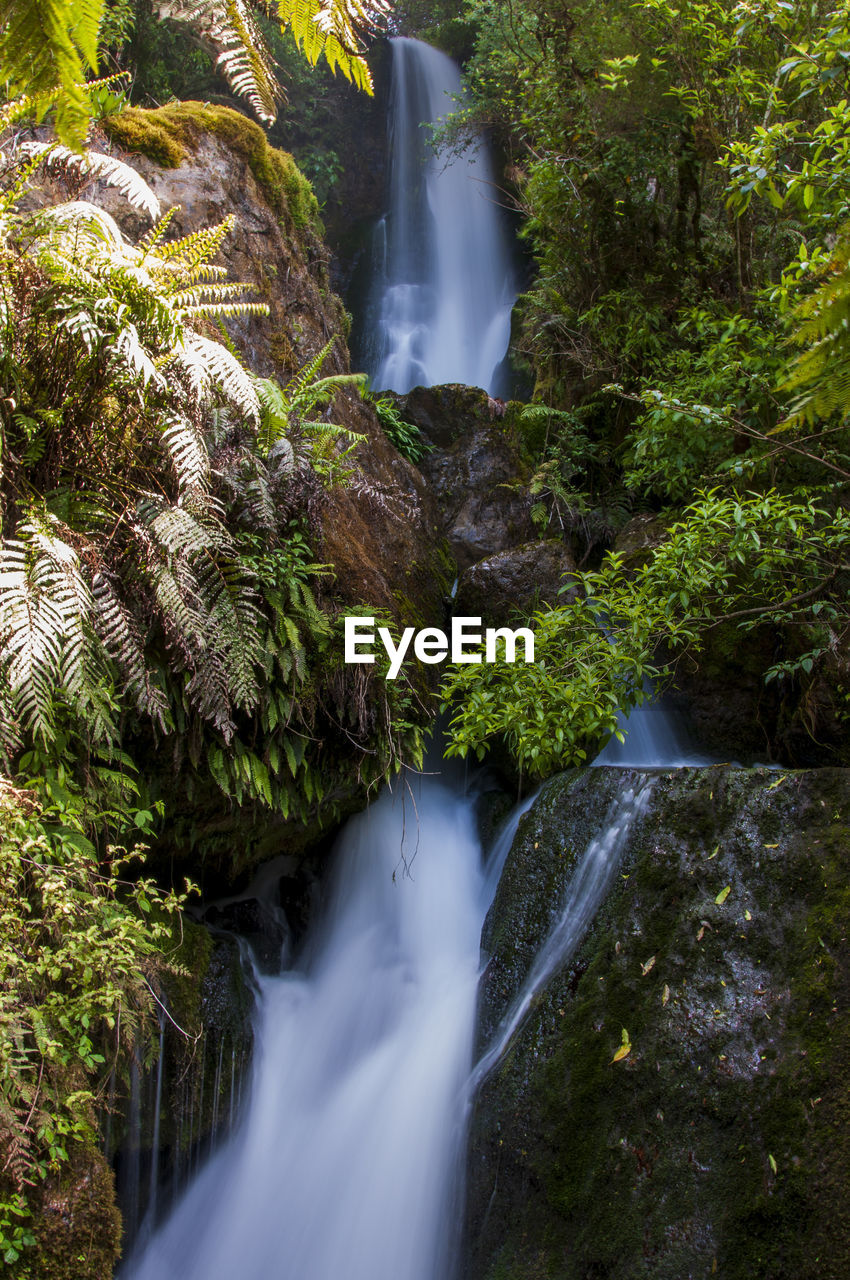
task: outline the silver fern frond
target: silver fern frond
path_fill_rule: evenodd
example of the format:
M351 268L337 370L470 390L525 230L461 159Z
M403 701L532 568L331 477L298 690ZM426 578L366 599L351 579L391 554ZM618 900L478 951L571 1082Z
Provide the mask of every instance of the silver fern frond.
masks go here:
M19 151L25 156L39 159L41 166L54 176L84 178L101 182L119 191L127 200L130 205L145 212L153 219L159 218L161 210L158 198L136 169L115 157L94 151L75 152L59 143L50 142L28 141L20 144Z

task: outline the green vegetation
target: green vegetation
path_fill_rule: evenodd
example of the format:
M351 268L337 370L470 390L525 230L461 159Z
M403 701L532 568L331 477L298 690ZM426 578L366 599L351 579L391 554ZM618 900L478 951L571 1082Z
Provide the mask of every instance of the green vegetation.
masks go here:
M418 463L430 447L422 438L419 428L403 419L394 401L389 397L382 397L373 401L380 425L387 437L399 452L411 462Z
M8 95L29 95L39 116L53 109L58 140L78 150L85 144L88 124L97 99L95 87L85 82L87 74L96 69L99 58L120 62L133 42L137 17L125 0L106 5L103 0L45 0L36 6L27 0L6 0L0 25L0 77ZM274 74L274 57L265 38L261 16L268 17L269 7L246 0L186 0L170 3L162 2L150 6L158 19L187 25L194 37L217 54L217 66L233 93L245 100L263 124L273 124L282 90ZM371 32L388 13L386 0L374 0L367 10L356 0L276 0L276 14L281 30L289 31L301 52L313 66L323 54L332 72L338 70L367 94L372 92L371 74L361 50L361 37Z
M74 152L45 133L11 138L0 169L0 522L0 757L7 779L0 779L0 1004L0 1257L19 1280L45 1274L102 1280L115 1263L120 1234L111 1175L96 1142L107 1095L125 1091L131 1061L150 1061L159 999L187 979L177 923L183 898L154 885L140 839L155 844L167 821L195 848L219 816L234 810L259 827L288 821L315 836L366 789L421 755L423 714L415 694L362 669L346 670L330 567L312 554L328 493L354 477L361 435L337 420L340 395L360 395L362 376L322 371L330 359L344 369L332 337L285 386L249 373L235 352L225 324L267 314L216 260L234 219L178 237L152 189L132 166L96 150ZM228 108L181 103L158 112L115 112L120 103L106 84L104 128L126 148L175 166L210 133L250 167L269 206L298 248L315 246L316 198L289 156L270 148L260 127ZM79 195L92 180L115 189L147 231L130 239L111 215ZM6 105L6 124L28 119L43 106L30 95ZM243 853L230 841L216 870L233 874ZM59 1225L44 1205L68 1204Z
M845 718L848 699L845 506L850 474L847 312L850 119L844 71L850 32L850 6L824 3L804 8L770 0L747 6L712 0L676 7L661 0L562 7L547 0L470 0L465 11L475 47L467 67L470 101L449 132L461 146L469 124L487 123L501 141L536 272L521 305L520 349L535 377L540 429L523 432L534 472L535 517L542 530L562 529L585 554L596 555L636 511L659 514L670 532L634 579L614 558L585 580L586 600L537 615L538 657L534 670L466 668L451 675L445 691L455 710L453 751L466 754L503 735L522 767L541 773L581 760L613 728L615 709L641 701L645 674L674 679L676 657L698 653L721 623L747 631L758 618L774 627L776 660L761 671L791 707L829 685L834 716Z
M63 786L57 770L44 801L5 782L0 785L0 916L4 941L0 953L0 1011L4 1031L0 1044L0 1253L10 1275L31 1277L27 1253L38 1244L32 1221L43 1185L70 1174L79 1155L96 1149L95 1103L110 1073L123 1068L154 1022L156 991L168 960L162 949L173 939L169 918L179 911L183 898L162 892L148 879L122 880L122 850L109 846L98 860L85 833L93 816L111 822L115 815L93 815ZM107 1198L97 1233L110 1231L110 1202ZM115 1231L112 1223L112 1254L105 1259L110 1267L115 1259Z

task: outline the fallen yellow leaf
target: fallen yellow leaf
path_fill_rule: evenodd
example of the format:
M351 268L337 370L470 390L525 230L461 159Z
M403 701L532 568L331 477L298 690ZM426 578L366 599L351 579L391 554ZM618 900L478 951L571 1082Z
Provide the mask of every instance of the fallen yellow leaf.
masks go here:
M670 996L670 992L669 987L666 983L663 988L662 995L662 1004L664 1007L668 1003Z
M654 965L657 957L654 954L650 959L641 966L641 970L642 976L646 976L650 972Z
M723 905L731 892L731 886L729 884L719 892L715 899L715 903L718 905Z
M629 1035L627 1029L622 1029L622 1041L621 1045L611 1060L611 1064L621 1061L631 1052L632 1046L629 1039Z

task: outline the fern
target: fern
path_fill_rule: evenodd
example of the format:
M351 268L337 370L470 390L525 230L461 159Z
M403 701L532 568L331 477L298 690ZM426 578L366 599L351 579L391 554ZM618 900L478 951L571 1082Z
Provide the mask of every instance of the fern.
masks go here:
M850 227L844 227L826 272L826 277L813 294L802 303L797 313L801 323L794 337L795 344L805 348L794 360L780 389L797 393L789 414L777 430L804 425L813 426L837 414L846 417L850 412Z
M157 687L146 663L142 638L137 623L120 599L108 577L101 571L94 575L92 583L92 596L94 603L92 622L106 652L119 668L125 680L125 686L138 710L150 716L160 730L165 731L169 721L168 703L162 691Z
M145 212L153 219L160 218L160 201L135 168L114 157L89 150L79 154L58 143L29 141L21 143L19 149L23 155L41 159L42 166L52 175L66 178L73 176L102 182L118 190L127 200L130 205Z
M257 423L260 416L260 405L254 381L236 358L223 345L188 330L184 335L182 349L175 351L173 359L191 375L199 386L213 384L217 385L236 411Z
M181 493L190 487L205 491L210 479L210 461L205 442L197 426L187 417L177 413L167 413L163 420L163 437L173 461L178 487Z
M276 117L276 104L282 93L272 71L272 57L253 15L251 6L243 0L160 0L154 6L160 18L187 24L214 47L218 55L218 64L234 92L247 100L260 120L267 124L273 123Z
M278 15L283 25L289 26L295 39L308 61L314 66L323 52L332 71L339 70L359 88L370 94L373 90L372 77L360 47L361 35L373 29L390 15L391 7L387 0L375 0L367 6L355 0L277 0Z
M82 148L87 131L90 105L83 81L86 71L96 68L98 35L104 0L3 0L0 4L0 76L10 95L25 94L32 98L47 94L55 97L56 126L59 139L78 150Z

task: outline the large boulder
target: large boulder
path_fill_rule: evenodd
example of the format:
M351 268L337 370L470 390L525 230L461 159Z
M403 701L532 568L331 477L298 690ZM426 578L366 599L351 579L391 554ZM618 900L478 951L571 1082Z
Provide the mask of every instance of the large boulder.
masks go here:
M530 542L482 559L463 571L459 578L454 610L457 615L481 616L487 624L501 625L511 622L516 623L517 616L527 619L535 609L543 605L562 603L572 594L570 577L576 568L573 556L566 544L555 538L544 541Z
M460 571L479 560L533 539L534 535L526 470L515 444L501 421L505 405L478 388L450 384L428 388L417 387L405 395L392 396L402 417L417 426L431 447L419 464L436 502L439 529L446 537Z
M463 1275L469 1280L551 1277L560 1280L680 1280L717 1274L735 1280L839 1280L850 1273L850 1195L846 1079L850 1039L850 773L842 768L783 773L715 767L654 775L650 799L626 831L623 856L602 909L580 947L537 993L523 1025L477 1096L468 1167L469 1205ZM628 771L598 769L562 775L549 782L521 824L484 934L490 960L482 985L480 1043L486 1043L524 982L558 911L577 859L591 837L614 820L609 806L640 779Z

